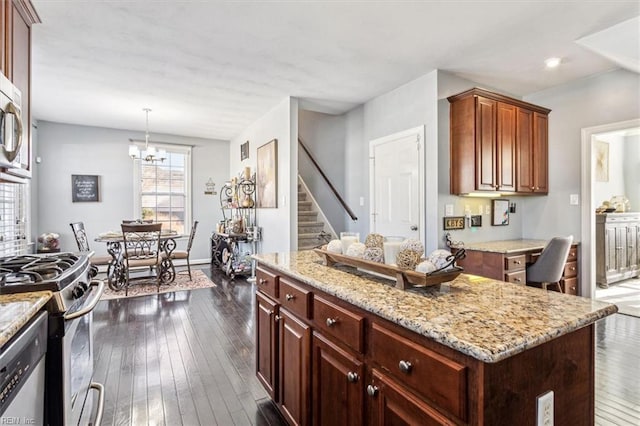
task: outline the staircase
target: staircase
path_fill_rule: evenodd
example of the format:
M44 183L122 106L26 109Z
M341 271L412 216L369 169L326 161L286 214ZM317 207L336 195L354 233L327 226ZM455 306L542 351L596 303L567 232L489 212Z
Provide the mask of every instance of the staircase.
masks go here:
M333 232L323 221L319 221L318 216L318 207L312 197L307 192L304 185L299 182L298 185L298 250L305 250L315 248L325 244L334 237Z

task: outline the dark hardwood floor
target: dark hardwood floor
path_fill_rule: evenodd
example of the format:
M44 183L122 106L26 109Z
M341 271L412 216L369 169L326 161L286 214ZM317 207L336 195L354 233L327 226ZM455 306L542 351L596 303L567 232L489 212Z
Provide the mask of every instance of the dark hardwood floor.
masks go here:
M96 380L105 384L106 396L103 425L273 425L286 424L254 376L254 288L243 279L229 280L216 270L203 269L219 285L213 288L100 302L94 312ZM640 318L616 314L600 322L597 327L596 370L596 425L640 425Z

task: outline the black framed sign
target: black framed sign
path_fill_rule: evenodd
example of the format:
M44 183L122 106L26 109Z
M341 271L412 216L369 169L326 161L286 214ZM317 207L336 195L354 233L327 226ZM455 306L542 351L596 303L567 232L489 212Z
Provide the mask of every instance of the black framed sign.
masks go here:
M96 202L100 201L99 180L100 180L98 175L72 175L72 202Z

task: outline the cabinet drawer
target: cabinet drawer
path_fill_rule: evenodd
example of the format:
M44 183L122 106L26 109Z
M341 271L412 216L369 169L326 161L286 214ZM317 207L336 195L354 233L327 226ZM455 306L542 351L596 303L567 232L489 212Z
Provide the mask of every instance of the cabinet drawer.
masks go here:
M331 336L343 343L361 353L363 349L364 318L332 303L316 295L313 301L313 311L314 323L317 329L322 330L323 333Z
M566 263L563 276L566 278L576 277L577 275L577 261L573 261L571 262Z
M287 280L286 278L280 277L279 282L279 300L282 306L286 307L290 311L305 319L311 318L311 309L312 293Z
M521 271L511 272L505 274L505 281L510 283L521 284L523 285L526 284L526 272L527 271L523 270Z
M568 262L572 261L576 261L578 257L578 247L576 246L571 246L568 256L567 260Z
M256 270L256 277L257 289L262 292L275 298L279 297L278 296L278 276L275 275L263 269L258 267Z
M371 359L415 391L444 409L455 415L462 420L466 420L467 379L466 374L466 367L394 333L379 325L374 323L371 330Z
M505 258L505 271L514 271L521 270L525 269L526 265L526 255L519 255L517 256L510 256Z
M577 287L578 283L578 281L577 277L573 277L575 278L566 278L562 280L563 290L564 288L564 293L572 295L577 295L578 293Z

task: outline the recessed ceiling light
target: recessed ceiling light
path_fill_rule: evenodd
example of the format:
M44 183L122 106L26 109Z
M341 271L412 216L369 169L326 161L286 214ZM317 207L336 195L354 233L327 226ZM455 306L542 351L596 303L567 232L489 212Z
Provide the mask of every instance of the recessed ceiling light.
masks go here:
M545 63L547 68L554 68L559 66L561 62L561 58L556 57L552 57L547 59L546 58Z

